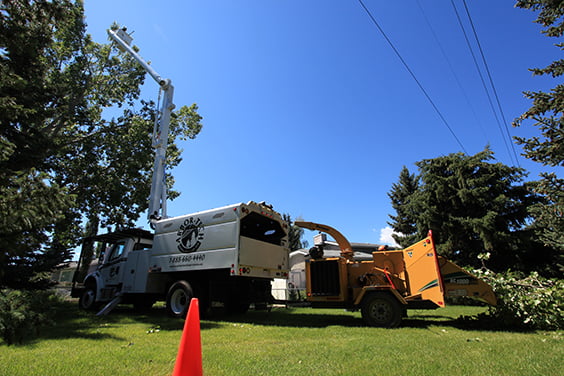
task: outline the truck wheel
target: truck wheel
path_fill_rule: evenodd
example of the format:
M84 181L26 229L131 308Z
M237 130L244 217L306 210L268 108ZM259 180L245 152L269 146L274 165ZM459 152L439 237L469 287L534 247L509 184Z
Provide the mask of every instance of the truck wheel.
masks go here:
M79 299L79 307L84 310L90 311L94 311L98 308L99 304L96 303L96 287L94 286L87 286L83 293L82 294Z
M393 297L386 293L373 293L366 296L363 300L361 310L362 318L367 325L380 327L393 328L400 325L402 317L402 310L399 302Z
M191 300L194 296L193 291L189 283L183 280L174 283L169 289L167 294L166 303L168 314L172 317L178 318L182 318L186 316Z

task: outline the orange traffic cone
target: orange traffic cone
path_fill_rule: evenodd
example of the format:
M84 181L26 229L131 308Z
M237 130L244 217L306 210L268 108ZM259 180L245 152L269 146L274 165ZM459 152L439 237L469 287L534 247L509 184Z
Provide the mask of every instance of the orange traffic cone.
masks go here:
M172 376L200 376L203 374L202 369L202 355L200 329L199 308L198 298L192 298L188 311L184 326L182 337L180 343L176 361Z

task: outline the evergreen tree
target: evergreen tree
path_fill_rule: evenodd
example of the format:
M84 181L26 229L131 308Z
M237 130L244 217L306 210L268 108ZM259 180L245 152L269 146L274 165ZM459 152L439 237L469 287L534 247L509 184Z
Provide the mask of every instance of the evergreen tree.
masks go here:
M285 213L283 216L283 220L288 224L289 230L288 234L289 240L289 247L290 251L294 251L300 249L308 247L308 242L301 240L305 231L300 227L293 224L292 220L290 215Z
M528 218L527 208L535 199L523 184L525 173L523 169L490 162L493 158L493 152L487 149L473 156L457 153L416 163L420 170L422 189L416 197L416 203L418 215L418 229L420 236L424 236L428 229L432 229L437 241L439 253L466 265L477 265L477 255L486 251L491 254L490 264L493 269L509 264L519 264L518 254L514 253L516 246L515 234L525 226Z
M549 92L524 92L525 96L532 100L532 107L522 115L514 121L514 126L520 126L526 121L533 121L533 126L538 127L541 135L529 138L517 138L517 142L523 146L526 157L544 165L558 168L564 166L564 87L563 83L559 83ZM531 212L535 219L535 229L540 239L546 246L558 249L560 253L558 262L564 270L564 181L556 172L543 172L540 176L540 181L536 182L533 187L538 194L542 195L545 199L531 208ZM546 28L541 32L549 37L561 38L564 33L564 7L561 1L543 0L520 0L516 2L517 7L528 9L538 12L536 22ZM564 59L559 59L544 68L531 69L534 75L547 75L557 78L564 74ZM559 50L564 50L564 42L554 44Z
M526 175L523 169L492 162L493 152L487 149L473 156L457 153L433 159L424 160L416 163L419 169L419 188L402 200L403 205L399 206L401 213L408 213L409 217L416 225L416 240L422 239L432 229L439 254L463 265L481 266L477 256L482 253L490 253L488 266L495 270L504 270L510 268L526 271L535 270L548 274L553 273L552 263L555 255L554 249L538 243L529 225L530 218L528 208L541 200L523 182ZM395 186L390 196L395 198L406 182L399 187ZM406 179L409 175L403 171L404 180L410 182L415 178Z
M392 234L395 241L403 247L407 247L418 240L417 227L416 222L417 218L413 205L409 204L419 187L418 179L415 174L411 174L406 166L403 166L399 176L398 182L393 184L388 196L390 198L392 207L395 211L397 215L388 215L392 221L387 222L397 234Z

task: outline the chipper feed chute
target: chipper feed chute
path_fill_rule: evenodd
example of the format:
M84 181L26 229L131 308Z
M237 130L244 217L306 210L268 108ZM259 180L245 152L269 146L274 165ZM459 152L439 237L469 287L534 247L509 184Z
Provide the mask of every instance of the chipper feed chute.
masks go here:
M469 297L483 301L493 306L497 305L497 300L492 288L489 284L471 274L452 262L442 257L439 257L439 263L445 290L445 296L450 297L464 296Z

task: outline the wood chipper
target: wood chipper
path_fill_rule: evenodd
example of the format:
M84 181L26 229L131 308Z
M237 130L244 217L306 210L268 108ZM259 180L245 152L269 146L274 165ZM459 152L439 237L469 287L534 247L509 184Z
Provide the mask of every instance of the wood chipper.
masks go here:
M344 308L351 311L360 310L365 323L372 326L397 327L406 313L407 309L435 309L445 306L445 296L466 296L481 300L491 305L496 305L496 298L490 286L453 263L437 255L431 231L425 239L403 250L385 250L372 252L373 259L369 261L356 261L350 242L337 230L329 226L311 222L295 222L298 227L324 232L332 236L340 247L340 257L323 258L323 250L314 246L310 251L310 258L306 262L306 289L307 299L314 308Z

